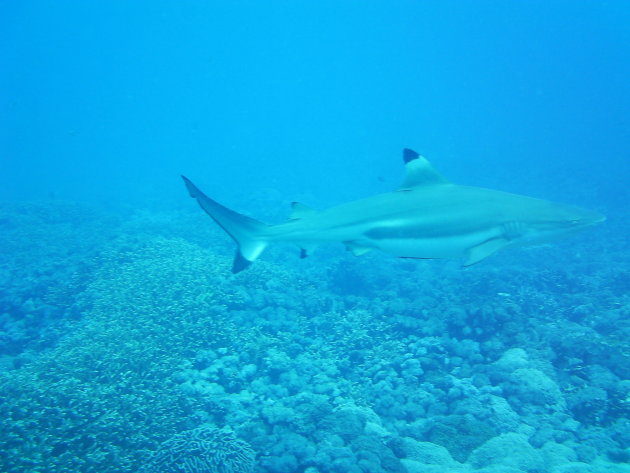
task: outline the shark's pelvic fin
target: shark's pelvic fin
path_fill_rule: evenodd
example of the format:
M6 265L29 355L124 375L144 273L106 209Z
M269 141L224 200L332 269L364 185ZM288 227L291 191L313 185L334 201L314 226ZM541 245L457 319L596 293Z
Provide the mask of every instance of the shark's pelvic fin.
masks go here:
M311 208L299 202L291 202L291 213L289 219L292 220L303 218L317 213L317 210Z
M184 176L182 176L188 191L191 197L195 198L201 207L208 215L214 219L216 223L224 229L237 244L237 249L233 265L232 272L237 273L248 267L262 252L266 247L268 242L259 236L268 225L261 222L233 211L227 208L208 197L201 191L189 180Z
M403 159L405 163L405 170L406 174L405 179L399 190L409 190L415 187L442 184L447 184L450 182L436 171L427 159L415 151L405 148L403 151Z
M356 244L355 242L351 241L346 241L344 242L346 249L346 250L350 251L356 256L360 256L369 252L373 250L374 249L369 247Z

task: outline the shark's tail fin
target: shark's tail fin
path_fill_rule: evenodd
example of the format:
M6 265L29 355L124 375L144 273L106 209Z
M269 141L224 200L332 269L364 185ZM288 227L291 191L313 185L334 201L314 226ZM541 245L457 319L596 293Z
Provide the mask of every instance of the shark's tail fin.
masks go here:
M208 215L214 219L216 223L224 229L237 244L237 249L232 269L232 273L237 273L248 267L262 252L266 247L268 243L265 239L260 236L268 225L233 211L225 207L208 197L201 191L188 179L184 176L182 176L188 191L191 197L195 198L201 207Z

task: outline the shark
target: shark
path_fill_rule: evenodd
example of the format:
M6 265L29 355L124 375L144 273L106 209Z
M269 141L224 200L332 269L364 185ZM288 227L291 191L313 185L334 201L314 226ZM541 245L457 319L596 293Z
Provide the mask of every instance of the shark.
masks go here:
M289 242L299 245L301 257L306 257L318 246L325 243L339 242L358 257L376 249L400 258L431 259L460 258L466 267L477 263L505 248L545 243L603 222L606 218L601 214L591 210L532 197L484 188L454 184L441 175L423 155L405 147L403 154L405 176L401 186L393 191L341 204L324 210L316 210L294 201L289 219L284 223L269 225L229 209L207 196L186 177L182 176L189 194L212 219L233 239L237 246L232 268L233 274L242 271L258 258L268 245L279 242Z

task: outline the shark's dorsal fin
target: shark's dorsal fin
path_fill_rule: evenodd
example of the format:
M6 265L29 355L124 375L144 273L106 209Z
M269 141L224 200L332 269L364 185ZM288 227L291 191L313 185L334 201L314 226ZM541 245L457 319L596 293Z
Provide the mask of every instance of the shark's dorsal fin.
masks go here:
M403 159L405 163L405 169L406 175L403 183L399 190L411 189L415 187L443 184L449 183L449 181L436 171L427 159L411 149L405 148L403 151Z
M303 218L314 214L318 211L301 203L297 202L291 202L291 213L288 219L293 220Z

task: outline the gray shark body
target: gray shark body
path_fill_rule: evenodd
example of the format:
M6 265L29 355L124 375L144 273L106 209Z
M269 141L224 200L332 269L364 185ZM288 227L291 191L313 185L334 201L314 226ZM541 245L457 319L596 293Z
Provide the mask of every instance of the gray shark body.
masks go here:
M245 268L259 256L268 244L276 242L293 242L301 247L303 257L321 243L341 242L357 256L372 250L380 250L403 258L462 258L465 266L479 262L502 248L545 242L601 222L605 219L602 215L588 210L525 196L488 189L453 184L437 173L425 158L406 148L403 153L406 169L406 177L402 186L395 191L365 198L320 211L313 210L301 204L294 203L291 218L285 224L267 225L232 211L206 196L190 181L184 177L189 193L212 218L234 239L238 246L233 267L235 273Z

